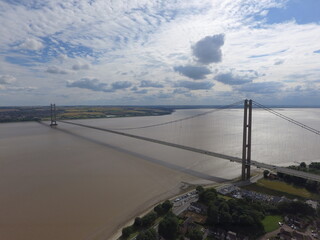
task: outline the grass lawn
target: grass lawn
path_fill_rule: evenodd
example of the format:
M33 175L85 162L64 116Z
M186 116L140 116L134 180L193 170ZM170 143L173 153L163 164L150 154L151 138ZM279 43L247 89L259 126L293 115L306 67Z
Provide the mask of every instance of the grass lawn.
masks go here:
M292 199L295 198L306 198L311 199L318 200L320 199L320 195L312 193L306 189L304 188L297 187L287 183L280 181L273 180L273 181L265 179L260 179L257 183L242 187L245 188L245 189L263 193L276 196L285 196Z
M279 181L273 181L265 179L262 179L258 181L258 185L271 189L272 189L290 194L300 196L306 198L310 198L312 194L311 192L304 188L296 187L285 182Z
M278 215L273 215L269 216L266 216L262 221L263 227L264 225L264 229L267 233L270 232L271 232L279 228L280 227L278 223L281 222L282 222L282 217Z

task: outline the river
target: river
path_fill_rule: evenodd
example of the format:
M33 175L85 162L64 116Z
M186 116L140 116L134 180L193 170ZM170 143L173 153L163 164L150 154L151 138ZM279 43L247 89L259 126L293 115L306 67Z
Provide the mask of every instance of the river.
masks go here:
M49 128L48 123L24 122L0 124L0 239L13 240L95 240L110 239L117 229L132 218L157 202L179 193L181 187L186 183L194 184L219 182L234 178L239 176L241 166L235 163L185 151L82 127L60 123L57 128ZM125 132L241 157L242 135L242 109L231 109L224 111L216 111L203 116L156 127L127 130ZM299 162L320 161L319 135L314 134L261 110L254 109L253 120L252 159L272 164L285 166ZM176 110L172 115L162 116L77 120L79 123L111 129L131 128L172 121L208 111L208 109ZM276 109L282 113L316 129L320 129L320 109L307 108L293 109Z

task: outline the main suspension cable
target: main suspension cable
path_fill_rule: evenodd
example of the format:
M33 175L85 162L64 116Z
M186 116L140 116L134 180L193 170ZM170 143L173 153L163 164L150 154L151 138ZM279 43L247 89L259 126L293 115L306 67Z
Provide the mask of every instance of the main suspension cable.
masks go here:
M283 119L304 129L308 131L312 132L318 135L320 135L320 131L304 124L295 120L280 113L259 103L255 101L253 101L253 104L260 108L261 108Z
M229 105L222 106L206 112L197 114L195 115L179 119L165 122L161 123L148 125L144 126L127 128L123 128L111 129L114 130L128 130L141 129L154 127L161 126L169 124L183 121L195 118L209 114L214 112L219 111L233 107L238 105L243 102L242 100L237 102L236 102Z

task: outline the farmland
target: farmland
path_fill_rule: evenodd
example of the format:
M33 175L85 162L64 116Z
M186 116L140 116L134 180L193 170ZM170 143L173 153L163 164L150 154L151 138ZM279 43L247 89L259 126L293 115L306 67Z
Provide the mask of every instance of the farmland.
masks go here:
M159 107L149 107L129 106L131 107L123 106L63 106L61 107L57 107L56 114L57 120L62 119L66 120L69 119L76 119L99 118L128 117L139 116L153 116L169 114L173 112L173 109L169 108ZM40 107L0 107L0 122L10 122L31 121L50 120L50 107Z

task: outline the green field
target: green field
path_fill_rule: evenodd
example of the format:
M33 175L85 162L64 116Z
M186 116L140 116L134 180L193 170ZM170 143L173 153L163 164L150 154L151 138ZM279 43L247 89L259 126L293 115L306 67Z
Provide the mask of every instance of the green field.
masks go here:
M279 227L279 222L283 222L281 221L283 220L281 216L276 215L272 215L270 216L266 216L262 221L263 227L264 225L264 229L267 233L270 232L271 232L279 228L280 226Z
M284 196L291 199L297 198L310 199L318 200L320 199L320 195L316 194L313 193L304 188L294 186L285 182L273 180L261 179L258 182L247 186L242 187L248 190L259 192L270 195L277 196Z
M157 116L161 115L170 114L174 111L172 108L155 107L151 107L119 106L120 107L114 106L57 106L56 110L56 114L57 120L74 119L102 118L121 117L148 116ZM41 107L0 107L0 122L6 122L29 121L40 121L38 120L46 121L50 120L50 114L51 112L49 106L45 106Z
M313 194L304 188L294 186L287 183L286 182L278 181L273 180L273 181L265 179L260 179L262 180L258 181L258 185L271 189L287 193L293 195L299 196L305 198L310 198L312 195Z

